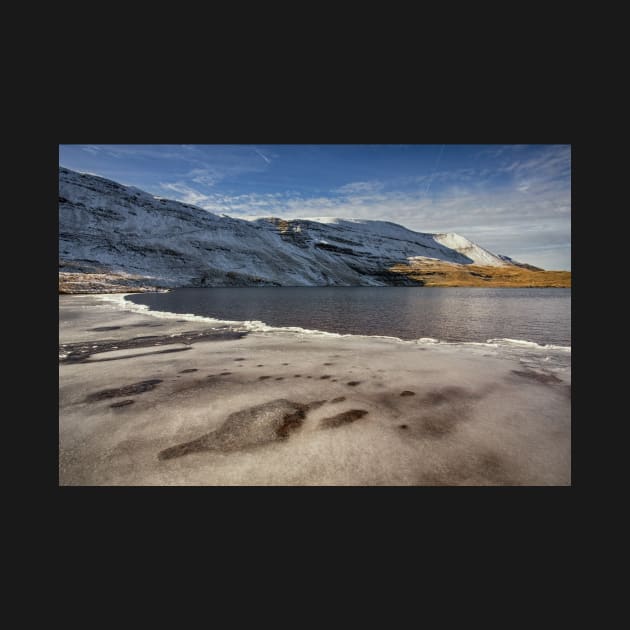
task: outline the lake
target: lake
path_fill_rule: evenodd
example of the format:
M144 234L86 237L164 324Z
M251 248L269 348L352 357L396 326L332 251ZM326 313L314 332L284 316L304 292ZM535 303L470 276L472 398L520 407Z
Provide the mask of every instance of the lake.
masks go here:
M491 339L503 338L563 346L571 346L571 289L380 287L268 287L262 288L225 288L179 289L166 293L131 294L126 299L158 311L205 316L223 320L260 321L275 327L296 327L343 334L390 336L407 340L429 338L452 342L485 342Z

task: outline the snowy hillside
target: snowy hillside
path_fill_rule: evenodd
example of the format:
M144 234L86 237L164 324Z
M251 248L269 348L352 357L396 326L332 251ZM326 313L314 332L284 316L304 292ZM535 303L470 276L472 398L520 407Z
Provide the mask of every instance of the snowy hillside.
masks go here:
M495 255L465 238L455 233L447 233L443 234L438 234L434 235L435 240L443 245L456 251L471 259L473 263L478 265L499 266L503 266L507 263L499 256Z
M456 234L432 234L415 232L390 222L331 218L287 220L272 218L246 220L216 215L191 205L155 197L134 187L126 187L101 177L79 173L59 167L59 260L77 269L122 272L147 278L153 286L169 287L200 286L243 286L368 285L415 284L412 280L390 271L391 266L425 257L451 263L502 266L516 263L495 255Z

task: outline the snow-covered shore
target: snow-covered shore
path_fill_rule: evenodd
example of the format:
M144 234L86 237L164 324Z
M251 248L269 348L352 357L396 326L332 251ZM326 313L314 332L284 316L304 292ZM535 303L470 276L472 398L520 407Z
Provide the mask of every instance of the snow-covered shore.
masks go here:
M524 362L504 348L402 342L392 339L315 334L298 330L279 331L182 316L160 316L127 308L118 296L60 296L60 361L59 482L63 485L570 485L570 370L547 371ZM220 334L242 330L243 335Z

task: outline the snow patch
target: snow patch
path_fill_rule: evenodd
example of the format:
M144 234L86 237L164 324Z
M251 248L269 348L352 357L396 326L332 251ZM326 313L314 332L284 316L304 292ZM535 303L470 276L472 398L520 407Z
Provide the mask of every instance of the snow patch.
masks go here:
M474 263L479 265L498 266L505 266L506 262L497 256L470 241L467 238L455 233L434 234L434 240L439 243L466 256Z

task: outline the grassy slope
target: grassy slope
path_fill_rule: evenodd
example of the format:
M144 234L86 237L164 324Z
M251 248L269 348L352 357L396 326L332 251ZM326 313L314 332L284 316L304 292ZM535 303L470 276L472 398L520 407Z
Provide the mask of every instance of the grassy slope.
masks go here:
M536 271L516 266L497 267L476 265L465 265L446 263L439 261L414 261L409 264L401 264L391 267L390 271L406 276L414 280L422 281L425 286L456 287L571 287L571 271Z

